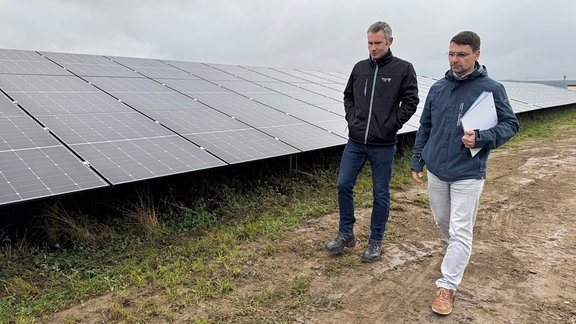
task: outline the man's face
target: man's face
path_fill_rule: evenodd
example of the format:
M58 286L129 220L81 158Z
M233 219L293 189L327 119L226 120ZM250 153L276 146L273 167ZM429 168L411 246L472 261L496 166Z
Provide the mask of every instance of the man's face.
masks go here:
M387 41L383 30L373 33L370 32L367 34L368 38L368 46L370 55L372 59L376 60L384 56L388 52L389 48L392 43L393 39L391 38Z
M475 66L475 63L478 59L480 54L480 50L472 51L471 45L459 45L454 43L450 43L450 47L448 57L450 65L450 69L458 76L463 76L473 71Z

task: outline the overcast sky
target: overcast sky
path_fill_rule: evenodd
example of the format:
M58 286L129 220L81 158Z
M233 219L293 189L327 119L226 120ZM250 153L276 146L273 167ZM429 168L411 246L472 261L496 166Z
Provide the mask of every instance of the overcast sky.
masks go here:
M141 57L212 63L349 72L356 61L368 57L366 30L373 21L382 20L388 22L393 30L394 42L391 48L394 54L413 63L419 76L442 77L448 66L446 55L450 38L459 31L470 30L477 32L482 40L480 63L487 66L490 75L497 80L561 80L565 74L568 79L576 79L576 0L451 0L283 0L0 0L0 48Z

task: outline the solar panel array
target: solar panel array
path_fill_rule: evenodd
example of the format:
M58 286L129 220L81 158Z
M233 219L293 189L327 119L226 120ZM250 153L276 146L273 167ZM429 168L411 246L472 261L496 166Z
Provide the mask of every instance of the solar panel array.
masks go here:
M567 105L576 103L576 92L561 88L537 83L531 83L504 81L506 82L501 82L505 87L509 96L510 100L515 112L517 113Z
M286 156L346 144L347 131L342 100L342 93L348 77L346 73L295 70L136 58L0 49L0 175L0 205L217 167L282 156ZM510 98L517 112L544 108L576 102L576 93L543 85L505 82ZM428 89L437 80L419 76L421 102L417 112L399 132L406 133L416 131L420 114Z

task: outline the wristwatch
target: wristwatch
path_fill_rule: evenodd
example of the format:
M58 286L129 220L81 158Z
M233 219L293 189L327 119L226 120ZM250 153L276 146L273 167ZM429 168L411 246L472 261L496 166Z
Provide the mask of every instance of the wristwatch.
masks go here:
M480 141L481 140L479 130L477 129L475 130L474 130L476 138L476 141Z

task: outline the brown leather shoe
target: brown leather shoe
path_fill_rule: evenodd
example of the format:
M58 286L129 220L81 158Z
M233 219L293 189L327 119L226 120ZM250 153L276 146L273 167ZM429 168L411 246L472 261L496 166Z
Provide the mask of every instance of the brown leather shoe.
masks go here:
M442 315L449 315L452 311L453 307L454 293L452 290L440 287L436 290L435 298L432 304L432 310L436 313Z

